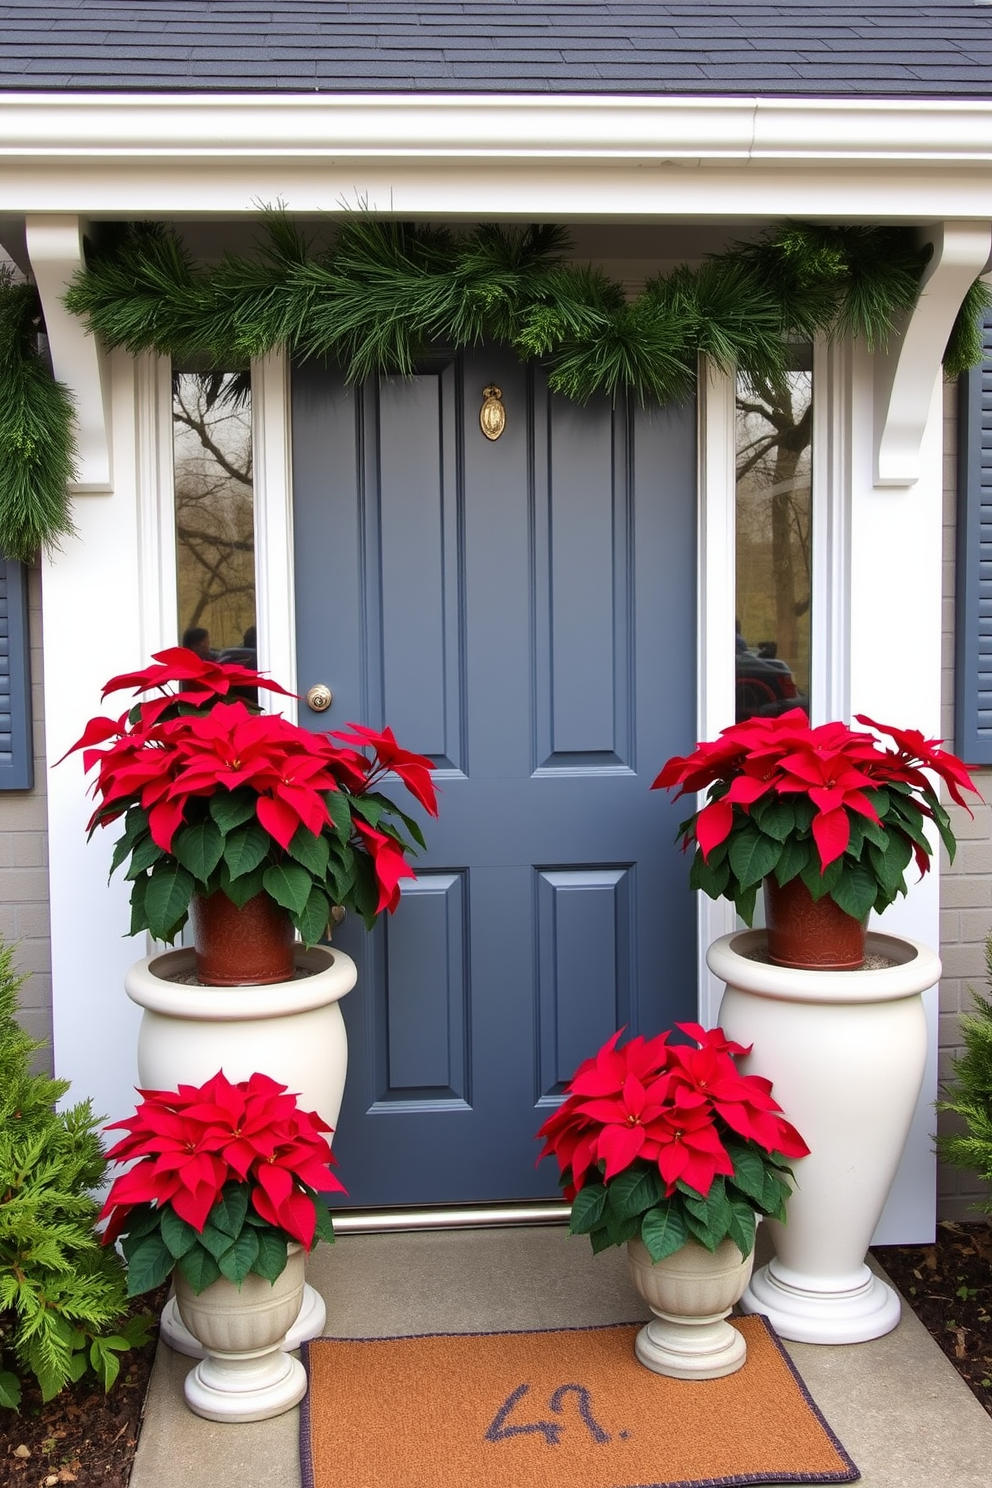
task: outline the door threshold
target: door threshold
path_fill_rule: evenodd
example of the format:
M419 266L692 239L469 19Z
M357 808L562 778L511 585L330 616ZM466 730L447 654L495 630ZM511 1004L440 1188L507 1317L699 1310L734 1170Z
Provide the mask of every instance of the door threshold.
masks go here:
M380 1209L331 1211L335 1233L339 1235L448 1230L567 1224L570 1213L570 1203L561 1202L525 1202L497 1205L440 1206L422 1208Z

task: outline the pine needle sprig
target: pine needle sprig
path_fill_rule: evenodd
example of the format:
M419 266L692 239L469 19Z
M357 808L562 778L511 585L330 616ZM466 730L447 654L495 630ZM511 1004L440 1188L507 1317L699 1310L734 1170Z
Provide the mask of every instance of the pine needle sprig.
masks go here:
M959 1020L965 1051L952 1062L952 1074L936 1107L938 1112L956 1116L959 1130L936 1136L935 1145L940 1158L959 1169L977 1173L991 1189L984 1200L975 1204L976 1210L992 1215L992 1002L972 989L973 1011ZM988 987L992 992L992 933L985 944Z
M980 278L970 286L953 325L944 356L944 373L949 378L956 377L971 368L981 364L984 354L982 328L985 317L992 308L992 287Z
M60 539L74 534L68 485L75 475L74 431L76 414L70 392L52 376L39 351L40 303L32 285L14 283L10 275L0 274L0 553L9 558L31 562L40 547L57 550Z

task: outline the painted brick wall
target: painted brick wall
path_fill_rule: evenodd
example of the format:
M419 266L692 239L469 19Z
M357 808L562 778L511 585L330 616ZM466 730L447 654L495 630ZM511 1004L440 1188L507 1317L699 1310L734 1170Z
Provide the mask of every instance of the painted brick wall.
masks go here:
M939 1068L941 1081L949 1076L954 1056L961 1048L958 1014L971 1010L971 989L986 990L985 939L992 928L992 806L976 805L973 817L949 804L959 849L951 866L942 852L941 905L941 954L944 971L940 988ZM957 483L957 390L955 385L944 385L944 452L943 644L942 735L950 744L953 740L955 551ZM973 1220L978 1217L971 1207L985 1192L977 1175L963 1174L941 1165L938 1171L938 1217ZM976 773L976 782L987 802L992 802L992 769ZM942 1116L937 1120L937 1130L951 1130L949 1118Z
M50 931L48 893L47 816L43 691L41 580L37 566L29 572L29 624L35 784L32 790L0 793L0 932L7 943L15 945L15 966L29 977L21 991L21 1020L32 1037L50 1041L52 1032ZM39 1052L39 1064L51 1069L51 1048Z

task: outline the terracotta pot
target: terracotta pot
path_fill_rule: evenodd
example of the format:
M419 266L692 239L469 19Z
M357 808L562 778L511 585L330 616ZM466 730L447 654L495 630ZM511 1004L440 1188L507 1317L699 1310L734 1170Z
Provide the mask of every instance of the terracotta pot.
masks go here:
M720 1378L740 1370L747 1357L744 1337L725 1320L746 1290L754 1262L753 1249L745 1259L734 1241L727 1238L712 1253L693 1239L664 1261L654 1262L640 1239L628 1241L629 1274L634 1285L655 1316L638 1334L634 1351L639 1361L654 1372L678 1379L697 1380Z
M289 913L264 893L257 895L240 909L221 891L205 897L195 895L190 909L196 955L196 972L200 983L210 986L251 986L292 980L295 970L294 956L295 934Z
M772 876L763 880L768 957L774 964L799 969L834 970L851 970L859 968L864 962L867 918L860 921L845 912L828 896L815 901L809 890L798 876L782 887Z

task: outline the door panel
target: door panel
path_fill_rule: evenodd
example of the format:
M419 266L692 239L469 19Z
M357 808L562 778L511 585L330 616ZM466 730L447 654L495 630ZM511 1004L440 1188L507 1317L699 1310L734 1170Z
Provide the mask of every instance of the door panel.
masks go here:
M578 1062L621 1025L652 1032L695 1013L695 915L683 857L671 844L680 812L647 786L667 756L692 746L695 705L695 410L613 410L605 401L582 408L549 396L542 378L502 351L481 350L427 360L418 376L346 389L338 373L309 365L294 372L293 405L299 691L321 680L334 690L332 713L305 717L316 728L390 724L403 746L431 755L438 767L440 818L423 823L429 846L396 914L369 935L350 919L334 937L360 964L360 983L344 1004L351 1048L348 1083L335 1148L352 1203L378 1205L511 1200L557 1194L552 1164L535 1169L535 1132ZM483 386L501 386L508 427L494 443L477 426Z

